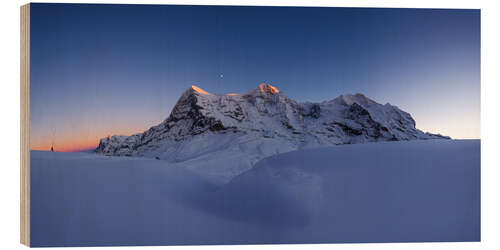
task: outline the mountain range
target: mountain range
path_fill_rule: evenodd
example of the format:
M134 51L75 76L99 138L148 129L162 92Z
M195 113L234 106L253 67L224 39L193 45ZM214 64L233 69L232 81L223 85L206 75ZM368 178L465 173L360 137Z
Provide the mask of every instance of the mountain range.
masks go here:
M416 128L416 123L410 114L388 103L384 105L378 103L361 94L346 94L329 101L299 103L283 94L277 87L263 83L246 94L213 94L195 86L188 88L180 97L168 118L144 132L128 136L116 135L101 139L95 151L100 154L115 156L128 156L147 157L165 160L169 164L183 167L203 175L216 182L227 182L232 178L252 168L259 159L282 153L307 148L345 144L385 141L417 140L426 139L450 139L450 137L424 132Z

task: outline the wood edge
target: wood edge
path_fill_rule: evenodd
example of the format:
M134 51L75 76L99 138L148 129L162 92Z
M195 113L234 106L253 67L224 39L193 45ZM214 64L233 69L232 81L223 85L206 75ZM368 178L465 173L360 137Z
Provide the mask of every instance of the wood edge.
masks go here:
M29 144L30 134L30 3L20 6L20 91L20 135L21 139L20 146L20 216L20 243L30 247L30 148Z

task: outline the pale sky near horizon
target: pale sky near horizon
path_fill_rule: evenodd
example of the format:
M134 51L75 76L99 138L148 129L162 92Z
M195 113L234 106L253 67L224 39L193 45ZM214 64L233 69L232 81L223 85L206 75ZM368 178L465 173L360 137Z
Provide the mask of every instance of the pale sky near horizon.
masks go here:
M192 84L214 93L245 93L264 81L272 84L296 101L319 101L330 100L345 93L361 93L382 104L389 102L410 113L421 130L450 136L457 139L480 138L480 10L352 8L308 8L129 5L35 4L31 5L31 149L48 150L52 142L58 150L69 151L88 149L96 146L99 138L114 134L131 134L143 131L165 119L182 92Z

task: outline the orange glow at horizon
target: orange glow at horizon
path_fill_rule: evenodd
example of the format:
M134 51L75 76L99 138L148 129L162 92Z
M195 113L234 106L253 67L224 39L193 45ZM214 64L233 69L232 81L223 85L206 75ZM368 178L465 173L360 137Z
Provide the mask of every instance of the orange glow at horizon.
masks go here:
M113 135L122 135L129 136L138 133L143 132L147 129L140 129L136 130L118 130L111 132L101 132L101 131L93 133L84 133L69 135L62 134L56 135L53 139L53 144L52 140L48 140L38 141L32 138L30 141L30 150L50 151L52 146L56 152L72 152L83 151L87 150L94 149L99 145L100 139L106 138Z

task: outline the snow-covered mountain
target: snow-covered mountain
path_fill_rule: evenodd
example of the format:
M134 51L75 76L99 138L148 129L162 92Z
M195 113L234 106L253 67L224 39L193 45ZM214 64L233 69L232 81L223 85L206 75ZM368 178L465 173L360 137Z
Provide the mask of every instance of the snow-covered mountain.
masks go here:
M319 103L298 103L280 92L276 87L264 83L246 94L213 94L193 85L183 93L168 118L158 125L142 133L126 136L113 136L101 139L95 152L106 155L155 157L213 177L214 181L225 181L251 168L258 160L276 154L304 148L343 144L370 142L427 139L449 139L449 137L423 132L415 128L415 122L411 115L390 104L381 105L361 94L349 95L342 95L332 100Z

